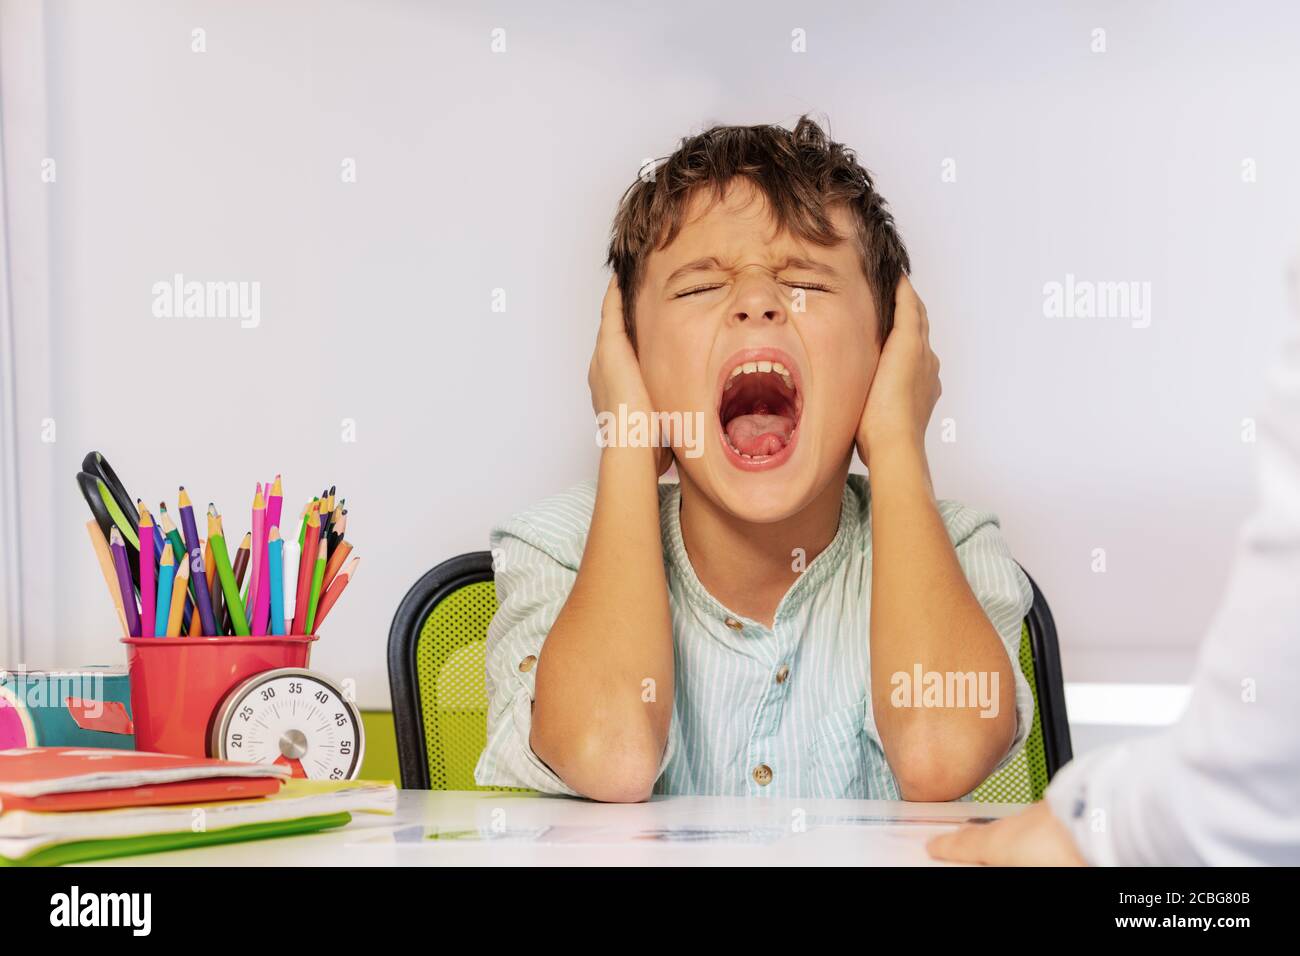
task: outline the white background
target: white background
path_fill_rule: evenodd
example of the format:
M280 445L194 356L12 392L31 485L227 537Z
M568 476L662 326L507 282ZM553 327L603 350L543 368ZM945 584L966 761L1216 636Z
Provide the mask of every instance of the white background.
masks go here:
M490 524L595 471L585 374L606 276L601 264L615 204L643 162L714 122L791 124L805 110L829 119L833 136L855 147L897 213L943 361L944 394L934 417L955 419L958 441L945 445L932 427L931 455L938 493L997 511L1014 552L1046 592L1060 627L1067 680L1181 681L1223 584L1235 526L1250 506L1250 450L1240 434L1258 399L1257 379L1288 309L1285 270L1296 243L1300 14L1287 4L1220 4L712 4L495 3L489 12L419 3L6 3L0 23L0 85L12 348L18 524L0 530L16 541L22 574L7 568L11 607L21 594L21 627L8 643L32 665L120 661L115 620L83 528L88 515L72 480L87 449L104 451L133 492L155 504L185 482L199 506L217 500L232 540L243 535L254 482L284 473L287 515L328 482L347 497L361 571L325 628L313 665L357 682L362 705L387 705L385 649L390 618L407 587L437 561L486 546ZM180 271L187 279L261 282L261 327L244 331L234 319L154 319L151 286ZM1152 321L1044 318L1043 286L1070 273L1083 280L1151 282ZM190 52L194 28L206 30L207 53ZM340 181L344 158L355 158L358 182ZM791 52L793 29L806 30L807 53ZM506 30L507 53L489 50L496 27ZM57 161L56 183L39 178L45 157ZM505 289L507 312L491 312L493 289ZM342 442L342 419L355 419L357 442ZM57 441L42 443L43 418L55 419ZM1094 548L1105 548L1107 572L1092 571ZM1091 52L1096 27L1106 30L1106 53ZM957 182L940 179L947 158L956 160ZM1244 159L1255 161L1257 182L1242 182Z

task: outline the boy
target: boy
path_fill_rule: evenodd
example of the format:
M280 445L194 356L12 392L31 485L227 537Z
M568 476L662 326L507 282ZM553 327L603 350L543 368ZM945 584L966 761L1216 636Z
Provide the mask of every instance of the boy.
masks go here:
M794 127L718 127L689 139L648 177L630 187L615 219L609 259L615 274L606 295L588 382L598 420L650 423L603 444L598 478L552 498L492 532L499 609L487 637L488 744L475 771L479 784L519 786L607 801L642 801L652 793L950 800L965 795L1015 754L1029 732L1033 699L1016 663L1021 621L1031 602L1029 585L1000 536L995 516L933 498L923 436L939 392L938 361L929 347L927 315L906 278L909 260L884 202L854 155L805 117ZM706 427L687 448L682 422L702 420ZM658 483L670 460L671 445L681 482ZM847 475L855 447L871 479Z

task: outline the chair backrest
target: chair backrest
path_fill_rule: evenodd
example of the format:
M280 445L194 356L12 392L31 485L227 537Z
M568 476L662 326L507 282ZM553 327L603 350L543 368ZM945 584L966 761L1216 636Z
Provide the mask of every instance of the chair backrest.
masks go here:
M486 743L485 640L488 626L497 608L490 552L462 554L431 569L412 587L399 606L389 633L388 663L402 787L414 789L457 790L494 789L477 787L473 778L475 764Z
M474 783L473 770L486 741L485 642L488 626L497 608L490 552L482 551L457 556L430 570L413 586L399 606L389 634L388 660L402 787L416 789L485 790ZM1036 699L1034 722L1024 749L1012 762L979 786L971 798L983 802L1027 802L1041 798L1048 781L1071 756L1055 625L1045 599L1032 578L1033 605L1022 627L1020 663Z
M1019 661L1034 697L1035 708L1030 733L1022 750L1009 764L991 776L972 792L971 799L977 802L999 802L1024 803L1040 800L1049 780L1073 756L1064 699L1064 690L1055 624L1045 598L1035 582L1027 573L1034 598L1030 610L1022 624Z

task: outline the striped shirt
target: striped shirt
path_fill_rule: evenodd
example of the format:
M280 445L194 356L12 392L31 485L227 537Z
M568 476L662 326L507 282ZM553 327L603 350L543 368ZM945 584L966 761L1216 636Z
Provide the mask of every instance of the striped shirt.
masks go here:
M869 633L872 561L869 483L864 476L850 474L843 493L840 523L831 544L811 561L780 602L771 628L728 610L706 590L694 573L684 546L679 519L680 489L677 484L660 484L660 518L675 649L675 694L670 732L654 793L759 796L900 799L899 787L887 761L872 713ZM595 503L595 481L587 481L549 499L492 530L491 543L499 607L486 640L487 744L474 773L479 785L524 787L550 793L577 795L534 754L529 744L537 656L575 581ZM1031 604L1031 588L1001 535L995 515L941 500L939 510L971 588L1006 646L1014 675L1018 731L998 770L1021 749L1032 724L1033 698L1017 661L1022 621Z

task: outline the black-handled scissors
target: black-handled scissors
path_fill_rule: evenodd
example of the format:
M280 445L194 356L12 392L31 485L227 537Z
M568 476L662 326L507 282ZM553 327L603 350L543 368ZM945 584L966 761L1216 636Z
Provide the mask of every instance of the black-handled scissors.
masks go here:
M139 520L137 506L117 474L103 455L96 451L91 451L84 458L77 479L79 488L103 534L108 539L112 528L117 526L126 546L128 561L134 584L139 587ZM145 547L153 549L157 558L160 549L161 537L155 528L154 541L145 543Z
M106 483L98 475L80 471L76 476L79 489L107 542L114 528L119 531L125 545L128 562L133 582L138 590L139 582L138 531L138 519L132 529L131 513L122 511Z

